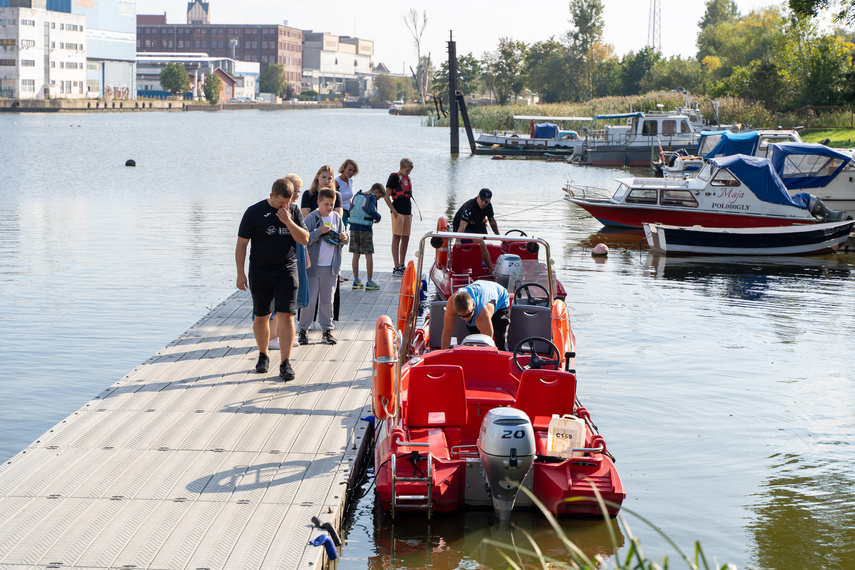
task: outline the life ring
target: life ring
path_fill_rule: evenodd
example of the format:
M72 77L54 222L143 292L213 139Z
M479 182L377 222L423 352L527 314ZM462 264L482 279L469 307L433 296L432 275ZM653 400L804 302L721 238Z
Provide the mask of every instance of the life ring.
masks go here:
M442 245L437 249L436 262L437 268L443 269L446 267L448 256L448 239L442 239ZM437 232L443 232L448 231L448 224L445 217L440 217L437 222Z
M395 338L396 334L390 316L382 315L376 320L374 350L372 391L373 395L373 414L378 419L385 419L396 416L397 399L395 389L395 370L396 366L395 347Z
M417 286L417 279L414 261L410 261L406 267L404 272L400 290L397 317L397 329L404 333L407 321L413 307Z
M561 358L564 359L564 353L571 350L571 343L569 325L567 314L566 306L563 300L559 299L554 299L551 312L552 318L552 327L553 343L558 347L561 352Z

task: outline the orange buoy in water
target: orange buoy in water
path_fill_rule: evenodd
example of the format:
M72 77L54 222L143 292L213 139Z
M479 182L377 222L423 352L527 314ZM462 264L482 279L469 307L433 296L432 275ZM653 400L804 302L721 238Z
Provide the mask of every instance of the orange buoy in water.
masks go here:
M395 371L396 367L395 346L395 340L396 334L390 316L382 315L377 319L375 329L372 393L373 393L373 415L380 420L395 416L397 401L395 387Z
M436 262L437 268L443 269L446 267L448 255L448 239L443 239L441 246L437 249ZM440 217L437 222L437 231L442 231L440 232L448 231L448 224L445 217Z
M403 277L400 290L397 317L397 329L404 333L406 324L414 304L418 279L416 275L415 264L411 260L406 267Z

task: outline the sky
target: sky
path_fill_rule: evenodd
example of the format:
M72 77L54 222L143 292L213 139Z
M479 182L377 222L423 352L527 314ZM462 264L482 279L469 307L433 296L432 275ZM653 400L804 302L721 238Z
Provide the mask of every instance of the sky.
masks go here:
M506 37L529 44L554 37L559 38L569 29L569 2L565 0L543 0L532 2L516 0L493 0L482 2L467 0L435 0L418 3L383 0L209 0L211 24L260 24L283 23L296 28L374 40L374 64L384 63L394 73L404 72L417 61L413 38L403 20L410 8L427 13L428 20L422 39L422 54L429 53L434 64L447 59L447 41L452 30L459 56L471 53L478 58L497 47L499 38ZM648 38L650 0L602 0L604 7L604 42L612 44L618 56L644 48ZM662 53L666 56L695 56L698 25L705 11L705 0L660 0ZM167 14L167 23L186 24L187 0L136 0L137 14ZM735 0L742 14L768 6L783 4L787 0Z

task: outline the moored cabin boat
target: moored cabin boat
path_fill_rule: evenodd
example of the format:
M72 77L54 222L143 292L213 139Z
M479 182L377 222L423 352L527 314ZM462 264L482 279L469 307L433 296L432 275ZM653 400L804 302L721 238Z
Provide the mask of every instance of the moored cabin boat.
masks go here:
M628 178L617 179L618 189L610 196L604 189L594 189L568 183L565 187L565 199L585 209L606 226L641 228L644 222L655 222L679 226L734 227L755 227L812 224L819 220L844 220L847 214L830 210L819 200L806 194L796 199L791 196L768 159L737 154L733 156L712 159L702 168L697 177L692 179Z

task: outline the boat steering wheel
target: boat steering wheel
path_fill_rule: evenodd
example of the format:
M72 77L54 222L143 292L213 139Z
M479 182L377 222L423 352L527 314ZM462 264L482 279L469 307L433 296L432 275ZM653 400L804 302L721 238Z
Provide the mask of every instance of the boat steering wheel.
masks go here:
M521 285L517 288L514 294L514 302L521 305L534 306L540 306L549 307L549 293L547 289L538 283L530 282ZM542 298L536 298L532 296L531 288L536 288L542 290L546 296ZM525 302L520 302L520 294L524 292L526 296Z
M514 349L512 358L515 365L521 372L530 369L537 369L560 370L560 354L556 345L546 338L540 337L528 337L520 341ZM536 349L537 343L541 343L548 345L550 353L546 356L537 355ZM526 366L522 366L519 361L519 356L526 356L530 356L529 362Z
M517 229L511 229L507 231L506 231L504 235L509 235L513 232L519 233L522 237L527 237L527 234L521 230Z

